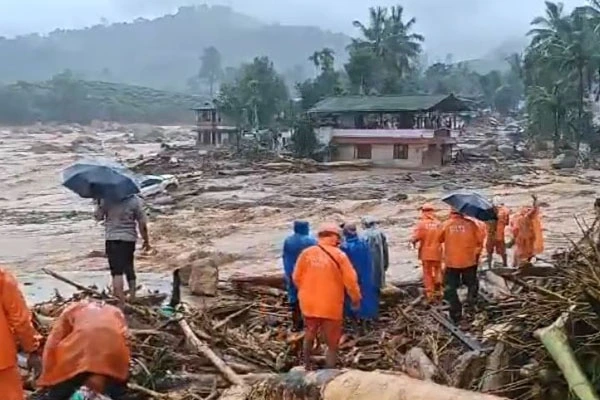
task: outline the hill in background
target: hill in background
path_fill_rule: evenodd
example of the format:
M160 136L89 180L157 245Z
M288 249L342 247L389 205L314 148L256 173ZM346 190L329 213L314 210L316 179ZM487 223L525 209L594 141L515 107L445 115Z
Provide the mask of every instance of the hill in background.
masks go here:
M84 79L120 82L172 90L184 90L187 79L198 72L202 52L205 47L214 46L221 52L225 66L237 66L243 62L251 61L256 55L265 55L272 59L278 70L288 75L290 80L301 80L314 72L307 58L317 49L331 47L342 62L345 55L345 48L350 40L346 35L328 32L316 27L265 24L251 17L238 13L225 6L203 6L181 7L177 13L150 20L138 19L133 22L101 25L79 30L57 30L46 36L34 34L10 39L0 38L0 81L7 83L19 80L32 81L46 80L66 69L71 70Z

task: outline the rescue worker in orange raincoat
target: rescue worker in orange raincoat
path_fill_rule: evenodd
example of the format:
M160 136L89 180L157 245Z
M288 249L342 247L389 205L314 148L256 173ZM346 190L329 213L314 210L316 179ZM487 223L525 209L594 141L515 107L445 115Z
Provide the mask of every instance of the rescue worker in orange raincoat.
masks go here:
M532 207L523 207L513 219L511 223L514 247L515 247L514 254L513 265L515 268L520 267L530 262L533 257L543 252L544 248L544 242L539 207L536 196L532 194L533 202Z
M28 367L32 369L39 368L40 360L38 353L41 337L32 324L32 315L18 286L16 278L8 271L0 268L0 299L1 303L0 312L0 396L1 400L23 400L25 396L23 389L23 385L19 371L17 357L18 350L17 343L28 355Z
M482 230L474 220L468 218L452 209L449 219L442 224L438 241L444 246L444 256L443 260L445 264L444 283L444 298L450 306L450 317L455 322L460 322L463 313L462 306L458 296L457 289L464 283L468 289L467 301L471 305L475 305L478 294L478 284L477 271L480 253L483 247L483 240Z
M488 225L487 223L472 217L466 215L466 218L472 221L477 225L478 229L480 245L476 251L477 265L479 264L482 253L488 238Z
M130 351L128 346L126 321L122 312L116 307L97 302L82 301L74 304L66 309L55 322L45 345L43 355L43 369L37 385L44 389L43 400L68 400L82 385L96 393L108 395L112 400L119 400L124 396L129 373Z
M504 268L508 266L505 239L505 228L509 225L510 211L497 196L493 200L494 209L497 219L494 221L488 222L488 228L486 244L487 260L488 268L491 268L493 263L493 255L495 253L501 256Z
M413 247L418 245L418 257L422 264L424 286L427 299L431 302L436 300L436 297L441 297L442 273L442 246L438 240L442 224L435 214L435 208L430 204L424 204L421 208L421 214L420 219L413 230L413 234L410 241Z
M311 354L314 342L320 332L324 337L327 345L326 360L326 368L335 368L339 343L342 334L344 302L345 292L347 292L354 310L358 310L360 306L361 296L357 275L349 259L339 248L341 240L341 233L339 227L334 224L325 224L318 230L318 244L305 249L300 255L293 273L294 283L298 289L299 303L305 322L305 334L303 346L303 353L305 368L311 369Z

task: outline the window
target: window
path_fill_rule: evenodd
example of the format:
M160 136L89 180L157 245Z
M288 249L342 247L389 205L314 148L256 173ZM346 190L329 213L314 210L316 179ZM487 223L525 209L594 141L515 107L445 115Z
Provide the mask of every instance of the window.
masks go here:
M369 144L361 144L355 146L355 159L371 159L371 145Z
M408 159L408 145L400 144L395 144L393 150L393 159L397 160L400 159Z

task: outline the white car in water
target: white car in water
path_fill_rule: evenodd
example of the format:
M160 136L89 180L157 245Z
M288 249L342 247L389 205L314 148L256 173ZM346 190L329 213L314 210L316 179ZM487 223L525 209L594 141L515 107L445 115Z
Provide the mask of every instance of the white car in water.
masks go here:
M180 185L177 179L174 175L144 175L138 179L138 183L140 188L140 195L143 197L148 197L156 195L162 193L169 192L175 189Z

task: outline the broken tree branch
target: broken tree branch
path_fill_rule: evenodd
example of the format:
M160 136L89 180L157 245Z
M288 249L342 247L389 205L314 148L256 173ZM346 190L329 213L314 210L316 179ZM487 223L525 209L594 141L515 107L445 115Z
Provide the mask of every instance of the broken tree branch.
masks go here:
M201 353L208 358L231 383L235 385L243 386L244 382L222 359L217 356L212 349L198 338L193 331L185 319L181 319L179 324L190 344L196 348Z

